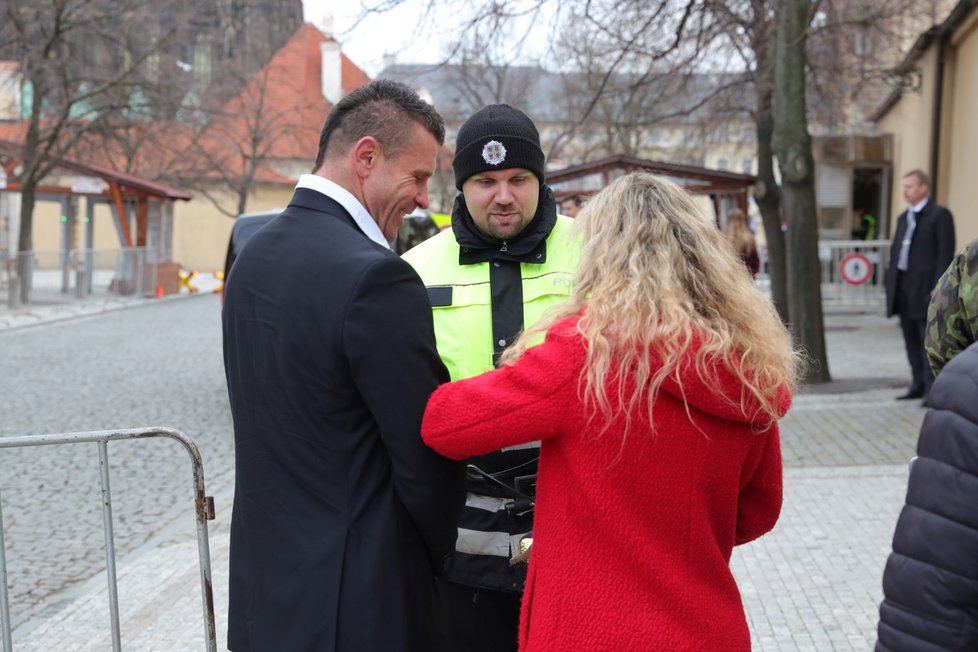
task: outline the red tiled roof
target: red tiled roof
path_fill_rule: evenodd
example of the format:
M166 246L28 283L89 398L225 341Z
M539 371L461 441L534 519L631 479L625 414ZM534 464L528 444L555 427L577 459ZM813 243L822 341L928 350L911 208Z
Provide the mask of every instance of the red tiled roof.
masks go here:
M10 122L8 123L0 122L0 140L5 140L17 142L22 142L26 133L27 127L26 121L20 121L18 122Z
M176 199L187 200L193 199L191 193L143 178L91 163L83 163L67 158L60 160L57 167L110 181L114 181L126 188L134 189L155 197L176 200ZM0 139L0 150L16 157L20 155L21 145L16 142Z
M253 180L268 183L292 184L295 180L276 172L271 164L276 159L306 159L311 167L316 156L321 128L331 108L321 93L322 56L320 44L332 39L307 22L282 46L239 94L224 106L224 120L215 120L202 131L179 122L157 122L140 124L130 144L120 138L107 141L94 134L87 136L72 148L72 159L107 169L124 170L154 178L219 178L246 174L250 161L258 158L258 166L253 173ZM342 87L345 94L368 83L371 79L345 56L341 55ZM27 121L0 124L0 139L23 143ZM256 151L252 151L250 144L256 132L261 141Z
M314 160L317 152L319 135L331 107L321 93L321 74L322 66L321 43L332 40L310 23L306 23L274 54L272 58L255 76L245 89L225 106L225 115L237 117L232 121L230 137L243 137L259 127L272 142L264 154L268 158L303 159ZM341 55L341 80L344 93L348 93L370 82L369 77L344 55ZM263 112L261 125L256 124L255 116Z

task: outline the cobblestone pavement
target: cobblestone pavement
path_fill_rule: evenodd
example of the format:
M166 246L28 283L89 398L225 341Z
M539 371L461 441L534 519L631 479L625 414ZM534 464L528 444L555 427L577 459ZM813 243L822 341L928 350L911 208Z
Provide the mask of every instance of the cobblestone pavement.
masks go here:
M803 468L786 469L783 514L774 530L758 540L736 549L731 564L741 589L752 632L753 649L760 652L806 651L811 652L872 650L879 606L882 599L881 578L895 523L904 498L908 466L904 465Z
M0 425L0 436L166 425L187 432L201 447L209 493L229 493L233 468L233 440L221 358L219 300L213 295L144 304L135 308L0 332L0 396L6 405ZM0 492L3 502L12 622L15 626L59 604L48 599L105 568L97 446L93 444L0 450ZM188 455L175 441L161 440L117 441L108 445L117 552L123 556L178 519L193 533L192 473ZM217 504L217 510L229 510L229 504Z
M781 519L772 533L735 551L731 564L742 591L756 651L870 650L874 641L882 570L906 487L907 467L924 413L919 402L895 402L910 378L897 323L872 315L833 313L826 318L831 384L802 390L781 426L785 461L785 501ZM231 434L220 364L217 300L199 299L118 313L69 325L30 328L21 333L46 333L37 339L0 333L0 347L14 346L18 363L31 374L0 387L37 408L3 423L0 434L166 423L185 430L202 443L210 493L216 494L219 518L211 527L218 642L222 650L226 629L227 535L231 480ZM126 519L129 555L119 565L124 649L157 652L203 648L203 637L192 518L185 526L171 524L184 490L171 481L189 473L180 453L147 445L129 458L112 450L136 498ZM19 590L34 617L15 629L14 644L23 650L103 650L109 647L104 575L96 575L101 535L96 496L55 514L44 511L36 528L26 527L27 506L44 507L68 493L76 500L75 469L96 464L93 453L38 462L71 477L54 479L23 470L18 460L16 484L27 497L19 514L9 506L8 479L0 475L10 540L16 532L30 532L24 555L42 557L38 549L54 548L52 571L62 584L87 579L64 593L33 588L41 574L20 569ZM97 552L79 552L61 540L85 536ZM30 350L54 347L42 362L31 363ZM114 388L108 396L95 397L100 382ZM80 347L91 351L72 362L70 355ZM93 353L104 346L113 352L103 359ZM75 511L90 511L84 527ZM41 525L58 528L56 535L44 534ZM121 339L119 329L143 336ZM43 500L35 495L42 486L51 495ZM3 455L0 468L11 469ZM97 495L97 471L91 480ZM99 383L85 383L88 374Z

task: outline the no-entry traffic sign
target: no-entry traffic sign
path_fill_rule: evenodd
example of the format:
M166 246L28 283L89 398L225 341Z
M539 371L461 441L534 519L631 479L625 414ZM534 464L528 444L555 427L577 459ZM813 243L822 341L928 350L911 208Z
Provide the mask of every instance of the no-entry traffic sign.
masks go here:
M851 253L843 257L840 263L840 274L843 280L852 285L860 285L868 281L872 278L874 267L873 263L864 255L860 253Z

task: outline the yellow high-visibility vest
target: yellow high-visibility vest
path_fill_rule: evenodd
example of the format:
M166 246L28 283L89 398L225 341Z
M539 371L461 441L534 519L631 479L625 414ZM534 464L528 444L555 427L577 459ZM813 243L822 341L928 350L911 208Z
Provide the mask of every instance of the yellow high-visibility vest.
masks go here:
M447 230L422 243L404 254L403 258L413 266L428 289L432 304L438 352L454 380L468 378L493 369L493 343L489 262L465 265L459 265L460 248L451 230ZM572 275L579 259L580 243L570 232L573 219L558 215L556 223L546 241L546 260L543 264L521 263L524 327L533 325L548 307L567 299L571 291Z

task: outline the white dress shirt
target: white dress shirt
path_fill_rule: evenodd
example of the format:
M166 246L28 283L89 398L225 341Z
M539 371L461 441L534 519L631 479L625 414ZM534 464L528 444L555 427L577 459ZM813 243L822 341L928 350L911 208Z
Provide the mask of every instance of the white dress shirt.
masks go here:
M909 251L916 225L916 216L920 214L928 202L927 197L924 200L908 208L906 214L906 226L898 256L897 267L898 271L907 271L909 259Z
M386 239L378 224L362 205L349 191L335 183L321 176L312 174L303 174L299 178L295 189L308 189L321 193L334 200L347 210L363 233L371 240L380 245L390 249L391 245Z

